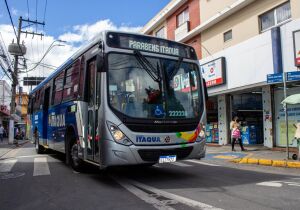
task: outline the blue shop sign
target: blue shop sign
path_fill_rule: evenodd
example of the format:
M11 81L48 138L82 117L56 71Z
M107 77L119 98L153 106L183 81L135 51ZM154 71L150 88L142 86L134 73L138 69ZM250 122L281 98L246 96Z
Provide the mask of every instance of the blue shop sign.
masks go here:
M299 81L300 79L300 71L295 71L291 72L287 72L287 81Z
M281 73L278 73L274 74L268 74L267 77L267 83L279 83L283 82L283 74Z

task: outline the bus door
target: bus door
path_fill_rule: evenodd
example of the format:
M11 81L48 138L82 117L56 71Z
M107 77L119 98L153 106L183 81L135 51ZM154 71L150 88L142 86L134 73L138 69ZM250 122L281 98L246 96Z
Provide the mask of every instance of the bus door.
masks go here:
M93 59L88 62L87 69L87 89L88 111L88 120L87 141L87 159L96 162L100 162L99 145L99 140L98 115L98 111L97 92L99 91L96 91L99 84L99 75L97 74L96 65L96 59Z
M49 87L45 89L44 95L43 112L43 133L42 135L43 139L43 143L44 145L48 145L48 139L47 134L48 128L47 130L48 126L48 111L49 107L50 93L50 87Z

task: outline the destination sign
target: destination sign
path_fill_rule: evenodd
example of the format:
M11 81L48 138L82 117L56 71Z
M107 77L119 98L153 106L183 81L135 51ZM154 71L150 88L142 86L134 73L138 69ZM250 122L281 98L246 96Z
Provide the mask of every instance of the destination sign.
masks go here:
M170 47L164 46L160 46L156 44L154 44L129 40L129 48L137 49L138 50L149 51L166 54L170 54L179 56L179 49L177 48Z
M192 47L181 44L176 42L158 38L140 35L120 33L112 32L107 33L107 42L108 46L116 48L131 49L150 52L175 56L196 60L197 58L195 51Z

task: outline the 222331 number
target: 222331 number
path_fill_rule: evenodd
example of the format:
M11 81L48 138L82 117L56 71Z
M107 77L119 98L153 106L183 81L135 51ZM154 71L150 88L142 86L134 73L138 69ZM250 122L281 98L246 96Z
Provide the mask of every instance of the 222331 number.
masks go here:
M169 111L169 116L172 117L183 117L187 116L187 111Z

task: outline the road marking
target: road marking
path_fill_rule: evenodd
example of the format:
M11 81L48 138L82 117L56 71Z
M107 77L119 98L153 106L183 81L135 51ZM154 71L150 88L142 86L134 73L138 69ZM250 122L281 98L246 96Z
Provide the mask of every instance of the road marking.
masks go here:
M275 187L282 187L282 184L277 181L268 181L270 182L265 182L257 183L256 185L262 186Z
M138 187L155 193L160 196L176 201L194 208L198 208L204 210L222 210L221 208L217 208L213 206L197 201L181 196L171 193L155 188L138 182L131 180L128 181L132 183L132 184Z
M19 152L20 148L17 148L13 149L7 152L3 155L2 154L1 159L11 158L15 156L17 156L15 155Z
M13 167L17 161L16 159L13 159L9 160L5 160L0 162L0 172L10 172Z
M296 186L300 187L300 183L296 183L292 184L287 184L290 186Z
M20 159L24 158L37 157L49 157L49 155L28 155L24 156L19 156L13 157L1 158L0 161L3 160L13 159L17 159L22 158Z
M152 204L155 208L160 209L174 209L171 207L167 205L173 205L178 203L179 202L188 206L199 209L204 210L222 210L221 208L217 208L213 206L197 201L181 196L170 193L150 186L131 180L125 178L113 177L112 177L114 180L126 189L141 199L148 203ZM161 198L159 199L155 199L159 197Z
M46 175L50 175L50 172L46 157L40 157L38 158L34 158L34 169L33 176L39 176Z
M166 203L159 200L152 196L151 196L145 192L131 184L125 179L113 177L114 180L127 190L142 200L152 205L157 209L162 210L174 210L174 208L167 206L167 204Z
M185 160L185 161L194 163L203 165L212 166L221 166L219 165L213 164L205 162L204 162L197 160Z
M176 166L185 167L190 167L193 165L186 164L182 162L171 162L173 163L169 163Z
M295 186L300 187L300 183L298 182L282 181L268 181L270 182L265 182L257 183L256 185L264 186L273 187L282 187L283 185L284 184L285 184L289 186ZM293 179L295 179L294 177Z

